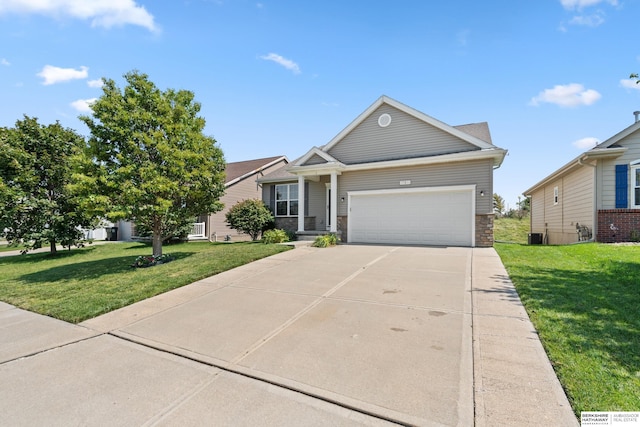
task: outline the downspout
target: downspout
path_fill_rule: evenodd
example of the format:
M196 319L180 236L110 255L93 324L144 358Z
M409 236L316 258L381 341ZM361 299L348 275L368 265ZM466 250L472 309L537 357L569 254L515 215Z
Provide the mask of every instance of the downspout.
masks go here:
M594 184L593 207L594 205L593 214L593 227L592 238L585 242L595 242L598 230L597 213L597 190L598 186L597 177L597 165L589 163L585 163L582 157L578 159L578 164L582 166L588 166L594 168Z

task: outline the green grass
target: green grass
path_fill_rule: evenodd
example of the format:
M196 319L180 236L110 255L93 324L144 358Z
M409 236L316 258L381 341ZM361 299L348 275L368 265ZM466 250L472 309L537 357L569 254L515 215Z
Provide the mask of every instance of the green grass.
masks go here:
M496 218L494 222L494 241L526 244L528 240L528 234L530 231L530 221L528 217L522 219L512 218L501 218Z
M55 257L44 253L5 257L0 259L0 300L22 308L70 322L77 323L147 298L264 257L287 250L286 246L247 242L214 244L206 242L194 242L163 246L163 253L175 256L176 260L169 263L148 268L131 268L132 263L138 255L151 255L150 245L139 243L123 243L99 245L59 252Z
M640 407L640 246L607 245L594 243L564 246L529 246L497 243L495 246L522 300L577 415L582 411L638 411Z
M14 251L18 251L24 248L24 246L22 245L9 245L5 242L0 242L0 252Z

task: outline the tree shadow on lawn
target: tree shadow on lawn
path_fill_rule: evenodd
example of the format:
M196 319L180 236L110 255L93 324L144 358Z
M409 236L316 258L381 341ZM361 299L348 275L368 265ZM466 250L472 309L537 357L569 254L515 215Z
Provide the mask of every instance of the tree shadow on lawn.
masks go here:
M97 249L97 246L85 247L83 248L74 248L70 250L64 249L65 250L60 250L54 254L49 252L29 253L4 257L0 257L0 266L5 265L28 264L41 261L62 259L80 256L85 256L91 253Z
M511 277L530 315L538 317L542 321L544 316L548 322L559 323L560 336L564 338L565 342L579 352L594 352L607 355L610 360L624 367L633 375L640 371L640 332L639 281L640 263L626 262L616 262L608 265L603 265L601 270L590 272L559 269L530 267L521 277L515 272ZM537 314L539 309L550 313L548 319L544 313Z
M133 268L132 265L137 257L135 254L131 256L126 256L107 258L52 267L48 269L26 274L18 278L27 283L36 283L53 282L65 280L90 280L113 274L132 274L139 270L144 270L160 268L166 264L159 265L146 268ZM195 252L175 252L170 254L175 258L170 264L189 257L197 253Z

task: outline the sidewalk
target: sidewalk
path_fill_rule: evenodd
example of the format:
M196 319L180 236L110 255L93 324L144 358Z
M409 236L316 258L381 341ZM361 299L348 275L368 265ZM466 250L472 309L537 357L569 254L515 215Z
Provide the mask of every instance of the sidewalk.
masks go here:
M479 427L511 426L578 426L578 421L558 380L536 332L499 257L493 248L474 249L473 276L473 317L475 425Z

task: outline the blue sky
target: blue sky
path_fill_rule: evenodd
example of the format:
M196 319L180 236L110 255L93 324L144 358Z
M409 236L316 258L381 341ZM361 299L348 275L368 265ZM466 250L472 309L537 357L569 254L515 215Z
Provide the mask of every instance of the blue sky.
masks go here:
M0 11L0 126L13 126L25 113L46 124L58 121L84 135L89 131L77 118L90 100L100 96L100 78L113 78L122 86L122 74L134 69L147 73L159 88L190 89L202 105L201 115L207 120L206 133L217 138L228 162L279 155L295 159L313 146L324 145L383 93L450 125L488 121L495 144L510 151L501 168L495 171L494 190L513 206L521 192L596 143L610 137L634 122L632 112L640 109L640 87L628 80L630 72L640 72L640 44L638 40L639 0L536 0L448 1L400 0L393 2L351 0L312 2L301 1L189 0L155 1L141 0L1 0Z

